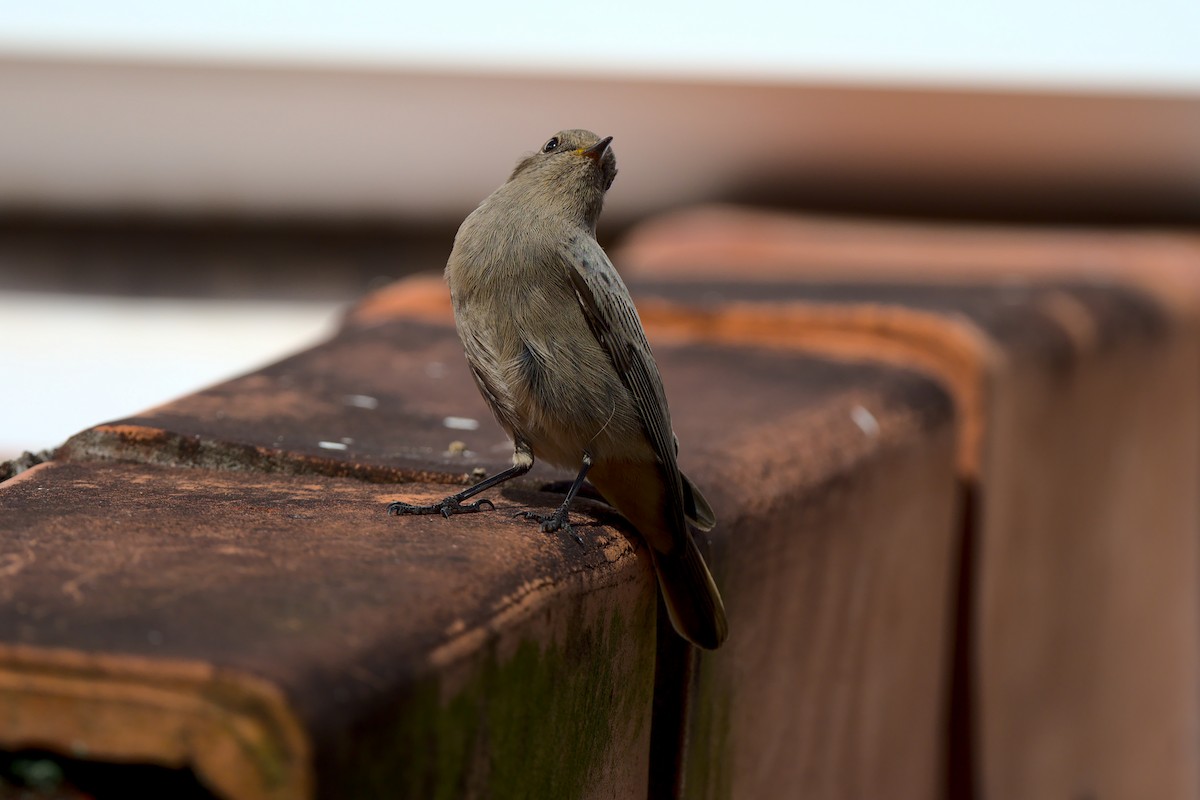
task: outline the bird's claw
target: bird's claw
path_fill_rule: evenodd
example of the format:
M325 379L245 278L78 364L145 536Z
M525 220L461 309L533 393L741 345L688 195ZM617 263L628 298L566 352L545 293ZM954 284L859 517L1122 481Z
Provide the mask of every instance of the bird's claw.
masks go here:
M482 499L473 503L462 503L452 498L447 498L437 503L426 505L415 505L399 501L394 501L387 506L387 514L392 515L421 515L440 514L447 519L454 514L480 512L486 509L495 510L494 504L489 499Z
M569 530L570 526L569 523L565 523L555 515L543 515L530 511L520 511L513 514L513 518L521 518L538 522L543 532L550 533L565 527Z
M541 531L545 533L551 533L561 530L571 535L579 545L584 545L583 539L575 531L566 514L556 513L547 516L530 511L514 512L513 517L522 518L539 522Z

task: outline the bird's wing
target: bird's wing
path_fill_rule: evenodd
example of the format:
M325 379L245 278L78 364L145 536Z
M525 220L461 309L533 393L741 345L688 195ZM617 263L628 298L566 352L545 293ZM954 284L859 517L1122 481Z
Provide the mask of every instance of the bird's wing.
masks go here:
M599 244L589 235L580 234L564 244L560 252L582 311L594 336L608 354L616 371L630 393L647 437L664 471L672 515L679 513L680 530L685 530L682 517L684 506L682 479L677 463L675 441L661 378L635 308L626 287Z

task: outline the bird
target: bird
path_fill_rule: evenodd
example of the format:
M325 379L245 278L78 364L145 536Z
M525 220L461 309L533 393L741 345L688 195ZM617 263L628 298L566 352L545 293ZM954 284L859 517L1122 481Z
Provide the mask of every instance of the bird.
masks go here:
M507 180L468 215L457 232L445 270L458 334L478 389L515 448L511 467L436 503L421 506L399 501L389 503L388 514L461 514L496 509L490 500L465 501L529 471L537 459L578 472L560 506L549 516L526 510L515 515L537 521L544 532L564 531L582 542L570 525L570 506L586 479L632 525L647 546L672 626L684 639L703 649L717 649L729 634L722 598L688 525L709 532L717 522L708 500L677 466L678 447L660 374L629 291L595 236L606 193L618 174L611 140L578 128L556 132L536 151L521 158Z

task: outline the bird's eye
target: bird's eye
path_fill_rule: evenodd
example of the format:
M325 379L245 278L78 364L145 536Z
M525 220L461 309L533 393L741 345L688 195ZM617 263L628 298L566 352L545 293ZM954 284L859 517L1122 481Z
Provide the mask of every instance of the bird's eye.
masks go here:
M547 141L543 148L542 152L546 153L550 153L556 150L559 145L559 141L557 137L553 137Z

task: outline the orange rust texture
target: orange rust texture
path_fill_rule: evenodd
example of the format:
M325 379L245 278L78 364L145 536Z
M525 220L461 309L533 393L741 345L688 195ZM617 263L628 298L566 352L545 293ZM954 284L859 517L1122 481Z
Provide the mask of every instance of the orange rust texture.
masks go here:
M104 431L105 433L129 442L150 443L161 441L164 437L163 432L155 429L134 425L109 424L96 426L96 430Z
M861 361L887 361L923 371L945 382L956 402L960 426L957 461L964 475L977 475L983 422L986 418L984 379L989 364L1000 356L970 324L900 307L868 304L837 306L796 303L774 306L728 303L713 311L693 309L657 300L639 302L641 316L651 338L722 342L796 350Z

